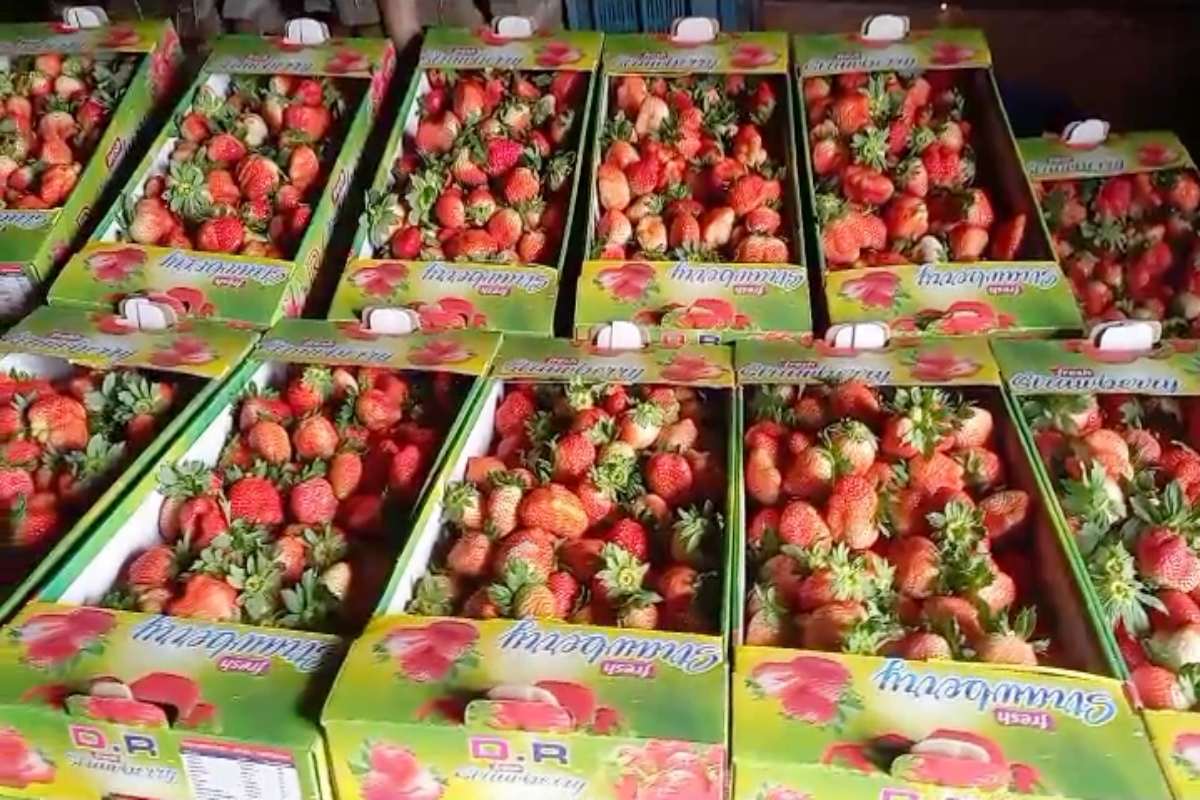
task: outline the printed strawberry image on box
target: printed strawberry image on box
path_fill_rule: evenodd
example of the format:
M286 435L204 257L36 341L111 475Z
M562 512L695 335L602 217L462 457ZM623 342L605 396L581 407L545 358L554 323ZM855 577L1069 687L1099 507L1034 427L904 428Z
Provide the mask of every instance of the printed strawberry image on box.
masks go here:
M183 53L170 21L112 23L91 11L85 24L75 9L67 8L64 22L0 25L0 100L6 121L0 141L0 318L17 319L34 305L69 256L104 189L132 149L161 101L169 95Z
M1106 122L1091 120L1072 124L1062 135L1017 141L1056 252L1088 326L1123 319L1163 321L1166 336L1194 337L1200 334L1200 238L1193 226L1200 203L1200 177L1185 148L1173 134L1164 132L1110 134Z
M1048 504L1078 580L1087 588L1091 623L1105 643L1112 672L1128 682L1130 696L1143 713L1159 758L1176 798L1200 797L1200 774L1196 767L1197 702L1195 681L1200 615L1195 613L1200 585L1200 558L1194 545L1197 520L1198 417L1200 353L1193 342L1169 339L1137 350L1095 341L998 343L995 352L1020 419L1029 457L1038 470Z
M419 64L379 167L353 247L352 256L333 300L330 319L355 320L372 308L406 309L424 331L472 328L550 335L579 185L577 159L590 121L592 88L604 34L584 31L536 31L524 18L502 17L483 30L433 28L426 35Z
M725 628L729 555L724 523L732 509L726 471L732 404L732 367L727 349L687 346L676 349L606 350L559 340L506 338L497 356L492 378L471 410L438 485L432 487L389 593L363 636L353 646L323 712L337 795L348 800L383 797L446 798L492 797L519 791L601 798L725 798L727 695Z
M635 321L653 341L717 343L766 334L800 337L811 332L812 321L799 220L787 37L772 33L718 33L709 19L678 19L673 33L612 35L606 39L598 125L591 167L592 192L586 260L582 269L575 308L574 335L585 340L602 326L616 320Z
M309 19L290 22L288 35L281 37L232 36L219 38L201 72L146 155L118 204L105 215L92 239L74 256L49 292L52 304L104 309L127 296L149 296L186 316L266 328L283 317L300 315L393 68L394 54L389 41L364 39L328 39Z
M860 32L846 35L806 35L795 38L796 67L803 91L801 106L809 192L820 242L819 267L832 323L888 320L895 335L976 335L989 332L1078 330L1081 322L1041 221L998 95L988 46L981 32L972 30L909 31L907 17L868 17Z
M840 337L807 348L788 343L746 341L734 347L742 398L741 518L734 614L733 740L734 797L805 796L812 798L970 796L1105 798L1123 795L1168 798L1144 729L1105 659L1104 647L1087 622L1088 606L1039 497L1039 483L1023 457L1018 429L1009 421L996 364L980 339L898 340L877 348L846 346L840 341Z
M330 797L323 745L314 712L343 656L343 642L362 628L387 584L409 529L408 518L458 429L458 410L472 403L499 338L486 332L399 336L347 329L322 321L287 320L270 331L198 414L183 426L156 469L129 486L94 536L82 543L31 604L0 635L0 718L56 767L53 776L19 797L93 798L104 793L173 800L199 796L246 797L271 790L283 797Z
M0 620L6 620L97 525L215 393L218 384L247 355L253 335L200 323L183 323L166 330L142 330L128 315L96 314L42 307L0 337L0 500L6 519L0 531Z

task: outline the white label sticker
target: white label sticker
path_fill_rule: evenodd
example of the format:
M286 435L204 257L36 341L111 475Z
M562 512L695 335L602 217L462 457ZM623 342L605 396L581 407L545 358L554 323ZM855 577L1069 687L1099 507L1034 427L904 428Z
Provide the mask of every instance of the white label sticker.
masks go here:
M287 752L228 743L192 740L181 743L181 754L192 797L196 800L302 800L299 778L291 755Z

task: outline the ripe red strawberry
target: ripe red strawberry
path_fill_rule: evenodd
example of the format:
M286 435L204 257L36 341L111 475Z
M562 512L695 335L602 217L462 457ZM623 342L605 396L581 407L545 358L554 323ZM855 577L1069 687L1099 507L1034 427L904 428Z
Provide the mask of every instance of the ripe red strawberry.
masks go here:
M835 481L828 502L826 517L830 531L835 541L842 541L855 550L870 548L878 537L879 532L876 516L878 505L878 496L872 483L862 476L847 475Z
M345 451L336 454L331 461L329 468L329 481L335 497L340 501L346 499L356 491L362 479L363 471L363 463L361 458L357 453Z
M506 175L518 164L524 151L523 144L513 139L505 137L499 137L488 140L486 145L487 155L484 170L488 176L497 177Z
M453 544L446 558L447 566L453 574L468 578L478 578L487 574L491 563L492 541L487 534L480 531L464 531Z
M152 546L138 555L128 566L126 572L129 584L138 589L148 589L166 586L174 579L176 567L176 552L169 546L161 544Z
M940 188L952 188L957 186L964 180L963 164L959 153L941 144L934 144L925 150L921 156L928 178L930 186Z
M1195 702L1194 693L1169 670L1155 665L1146 664L1137 667L1132 671L1130 679L1137 698L1143 707L1150 709L1183 711L1191 709Z
M237 620L241 617L238 602L238 591L225 581L212 576L200 574L189 577L184 587L184 594L169 605L168 612L172 615L216 622Z
M291 459L292 451L291 442L287 430L281 425L275 422L264 420L260 420L251 427L247 434L247 443L256 454L268 463L277 464L284 464Z
M519 518L522 525L533 528L537 528L567 539L577 538L585 532L588 526L587 515L578 497L565 487L555 482L533 489L522 499L519 509Z
M330 110L318 104L305 105L290 105L283 112L283 127L287 130L301 133L307 141L318 142L325 138L329 131L333 121Z
M273 161L260 155L252 154L240 162L236 171L237 181L243 195L248 199L253 200L266 198L279 187L280 177L280 168Z
M650 456L645 468L645 475L647 486L671 506L677 506L685 503L690 496L693 488L694 476L690 463L682 454L670 452L659 452Z
M228 495L229 503L229 512L232 519L242 519L252 523L267 525L281 524L284 520L283 503L278 488L268 479L255 476L246 476L235 482L229 489Z
M205 144L205 153L208 159L216 164L231 165L237 164L247 154L247 149L243 141L230 133L221 132L211 137Z
M311 416L300 421L293 432L292 439L294 445L296 458L305 461L331 458L338 447L339 437L337 430L330 420L322 416Z
M1161 587L1187 593L1200 587L1200 560L1191 550L1182 536L1164 528L1155 528L1142 534L1135 544L1138 569L1142 576Z
M242 246L245 240L245 224L236 216L224 216L206 220L200 225L196 235L196 245L198 249L211 252L236 253Z
M307 145L300 145L292 150L288 160L288 177L292 184L302 192L315 183L319 176L320 170L320 161L313 148Z
M639 561L647 561L649 557L649 537L644 526L631 518L623 518L612 525L602 536L605 541L622 548Z

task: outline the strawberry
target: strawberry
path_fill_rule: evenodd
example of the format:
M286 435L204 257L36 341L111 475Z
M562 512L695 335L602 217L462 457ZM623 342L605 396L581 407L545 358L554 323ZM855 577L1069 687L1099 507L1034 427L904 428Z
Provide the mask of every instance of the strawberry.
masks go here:
M685 502L690 495L693 487L694 477L690 462L679 453L661 452L650 456L646 466L646 479L648 487L656 494L663 498L669 505L679 505Z
M250 200L262 199L267 197L277 189L281 179L281 172L279 166L269 159L259 155L252 154L239 163L235 174L243 196Z
M196 235L196 244L198 249L211 252L234 253L240 249L245 239L245 227L243 222L235 216L224 216L206 220L201 224Z
M1181 536L1163 528L1155 528L1144 533L1137 539L1136 546L1137 567L1140 574L1157 586L1188 593L1200 586L1200 561Z
M363 462L361 456L355 452L343 451L334 455L330 463L328 477L334 495L337 500L342 501L354 494L362 480L363 472Z
M536 488L529 492L521 501L518 513L521 524L528 527L538 528L566 539L574 539L582 535L588 526L587 516L578 497L565 487L555 482Z
M280 424L266 420L260 420L251 427L247 434L247 443L256 454L269 463L276 464L283 464L290 460L292 455L291 443L287 430Z
M1189 710L1195 703L1194 692L1167 668L1146 664L1133 669L1130 676L1130 682L1136 694L1136 699L1144 707L1149 709L1183 711Z
M640 561L648 561L649 553L649 538L645 528L640 523L628 518L617 520L603 535L603 540L623 549Z
M154 545L140 553L126 568L126 578L131 586L141 590L167 586L175 578L176 564L176 551L167 545Z
M229 512L232 519L242 519L252 523L266 525L281 524L284 519L282 498L277 487L268 479L248 475L233 483L228 492Z
M869 548L875 543L879 533L876 518L878 498L872 483L861 476L848 475L839 478L834 482L828 502L826 517L830 531L835 541L843 541L853 549L857 550Z
M503 193L506 203L515 204L527 202L537 197L541 188L537 175L531 169L524 167L516 167L504 178L503 187Z
M237 590L224 581L208 575L201 574L190 577L185 584L182 596L170 603L168 611L171 615L194 618L213 622L234 621L240 618Z

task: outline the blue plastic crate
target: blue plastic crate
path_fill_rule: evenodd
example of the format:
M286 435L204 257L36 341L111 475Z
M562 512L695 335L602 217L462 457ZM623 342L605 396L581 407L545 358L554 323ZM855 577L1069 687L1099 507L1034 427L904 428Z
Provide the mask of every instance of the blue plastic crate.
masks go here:
M598 30L611 33L634 32L666 32L676 18L688 16L710 17L719 20L722 30L752 30L755 23L754 11L758 0L670 0L566 0L568 28Z

